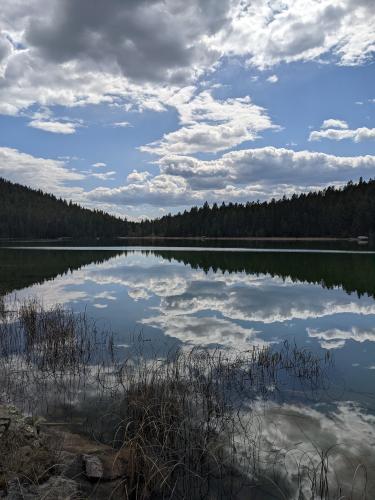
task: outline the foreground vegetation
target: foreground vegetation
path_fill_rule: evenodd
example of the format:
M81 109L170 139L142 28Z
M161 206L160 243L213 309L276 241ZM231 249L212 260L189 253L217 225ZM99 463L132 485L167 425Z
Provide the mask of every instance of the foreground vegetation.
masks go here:
M80 421L80 433L89 437L94 444L111 447L111 473L126 456L126 465L111 486L111 498L148 499L237 499L248 498L249 491L254 491L254 498L276 498L321 499L354 498L366 485L354 463L353 479L341 485L329 460L331 450L302 451L296 471L286 471L282 453L266 452L262 447L262 413L255 410L258 404L275 398L292 385L310 395L324 388L332 361L328 352L324 360L287 342L277 350L266 347L253 347L245 352L199 349L175 349L165 355L145 356L143 349L145 338L137 338L129 355L123 360L118 354L111 333L100 332L84 314L76 314L57 306L46 311L36 300L20 304L6 305L0 325L0 375L2 391L0 403L13 403L32 416L44 415L48 421L40 424L42 429L49 429L48 424L59 423L66 428ZM4 427L0 439L0 489L9 490L15 479L25 488L48 482L51 478L62 477L62 483L78 492L86 487L90 478L94 498L109 498L95 495L105 468L97 453L81 451L79 460L86 461L86 467L77 473L77 454L61 467L61 453L64 449L57 434L43 430L29 460L20 468L9 465L16 463L20 448L8 433L13 429ZM23 450L26 443L19 439Z

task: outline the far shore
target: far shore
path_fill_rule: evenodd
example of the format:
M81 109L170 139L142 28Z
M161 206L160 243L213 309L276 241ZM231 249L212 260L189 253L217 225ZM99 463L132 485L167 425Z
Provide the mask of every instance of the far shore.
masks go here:
M304 242L322 242L339 241L343 242L354 241L362 243L368 243L370 239L366 236L350 237L247 237L216 237L194 236L150 236L119 236L111 238L87 238L77 239L70 237L62 237L51 239L44 238L40 239L36 238L0 238L0 243L5 242L20 242L25 243L30 242L52 242L75 241L87 241L132 240L154 240L163 241L167 240L190 241L257 241Z
M162 236L125 236L121 237L118 237L118 239L125 240L192 240L203 241L201 240L210 241L360 241L360 239L356 237L347 238L339 237L203 237L205 236L197 237L178 237L170 236L166 237ZM363 240L367 242L367 239Z

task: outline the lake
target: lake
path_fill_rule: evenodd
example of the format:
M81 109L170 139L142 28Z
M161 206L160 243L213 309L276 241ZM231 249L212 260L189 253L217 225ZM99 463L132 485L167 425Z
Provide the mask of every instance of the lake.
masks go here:
M259 245L247 249L242 241L229 248L189 246L34 247L0 248L0 293L7 301L37 297L48 307L58 303L77 311L85 310L100 328L113 331L118 356L128 357L134 337L141 336L145 343L144 356L162 356L176 347L201 346L216 349L245 351L255 346L271 346L276 349L286 341L324 358L328 351L334 360L329 372L329 383L314 394L289 385L265 407L256 402L264 418L263 438L269 446L285 452L285 460L292 463L297 458L284 451L296 446L302 454L308 449L335 449L332 460L338 475L359 484L364 482L362 470L356 465L365 464L368 477L367 494L374 494L375 450L375 251L355 244L300 244L297 248L290 243Z

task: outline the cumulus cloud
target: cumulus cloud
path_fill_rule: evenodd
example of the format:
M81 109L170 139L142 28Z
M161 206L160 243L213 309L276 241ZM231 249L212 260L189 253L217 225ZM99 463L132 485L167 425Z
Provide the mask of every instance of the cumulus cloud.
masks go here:
M266 199L273 196L280 197L284 194L299 191L305 191L330 184L343 184L350 178L362 176L369 177L375 173L375 156L343 157L308 151L296 151L282 148L267 147L232 151L215 160L201 160L190 156L168 155L159 159L160 173L154 176L143 174L141 178L137 172L134 176L130 175L126 184L115 189L99 188L88 193L88 199L123 204L147 204L159 206L175 206L201 202L205 200L214 201L246 199Z
M42 130L47 132L59 134L73 134L76 132L76 128L81 125L73 122L66 122L38 120L33 120L29 122L28 126L34 128Z
M195 96L193 87L186 87L172 97L166 104L172 105L178 110L182 127L178 130L165 135L162 140L140 148L144 152L161 155L172 154L191 154L201 152L218 152L238 145L246 141L254 141L258 136L258 132L272 128L276 128L263 108L252 103L250 97L238 98L231 98L224 100L216 100L209 91L205 91Z
M134 175L130 174L131 182L125 185L114 188L99 187L87 193L87 199L92 201L123 205L136 205L140 203L158 206L171 206L186 205L194 202L194 195L189 189L188 184L184 178L165 175L159 175L143 181L134 182ZM200 200L199 194L195 199L198 203Z
M372 2L365 0L285 0L281 3L264 0L219 0L215 2L203 0L138 0L109 0L104 3L100 0L3 0L0 16L0 57L5 65L0 72L0 113L14 114L36 103L75 106L90 103L116 103L123 98L137 106L163 110L166 97L171 94L171 90L195 81L205 72L213 70L223 57L241 56L251 65L261 68L270 67L281 62L302 61L324 58L346 65L362 64L371 58L375 49L375 25Z
M4 34L0 32L0 67L3 60L7 58L10 54L12 50L12 46L10 42Z
M92 167L97 168L103 168L107 166L107 164L103 162L99 162L92 164Z
M274 74L267 78L267 81L270 83L277 83L279 79L277 75Z
M135 169L127 176L127 181L130 183L134 182L135 183L139 182L143 182L147 180L151 175L150 173L146 171L140 172Z
M74 181L79 181L84 179L84 175L67 168L63 161L35 157L12 148L0 147L0 176L5 178L11 181L20 183L36 189L40 189L71 198L72 196L81 194L82 190L78 188L67 187L68 183Z
M46 59L58 63L70 61L82 56L90 64L118 68L125 76L142 81L179 81L202 63L211 63L218 55L204 42L203 38L217 32L227 23L230 0L221 0L217 2L207 2L203 0L193 0L187 5L181 0L166 2L159 0L128 0L124 1L108 0L104 3L100 0L82 0L78 2L71 0L50 1L49 15L41 18L31 18L26 31L25 38L27 42L41 52Z
M98 173L93 173L92 176L98 179L106 181L107 180L114 180L114 176L116 175L116 171L108 171L110 172Z
M327 139L339 141L346 139L354 140L352 141L357 142L361 142L365 140L375 140L375 128L362 127L355 129L329 129L317 131L312 131L309 136L309 141L318 141L322 139Z
M365 62L372 57L375 50L375 25L372 2L365 0L287 0L280 2L255 1L246 0L242 2L234 2L232 13L233 18L229 33L221 31L216 35L217 47L221 47L224 52L248 57L248 63L261 68L267 68L281 62L303 61L318 59L324 57L334 59L341 65L357 65Z
M321 129L328 129L332 128L341 129L348 129L348 125L345 121L337 119L327 119L326 121L325 119L321 126Z

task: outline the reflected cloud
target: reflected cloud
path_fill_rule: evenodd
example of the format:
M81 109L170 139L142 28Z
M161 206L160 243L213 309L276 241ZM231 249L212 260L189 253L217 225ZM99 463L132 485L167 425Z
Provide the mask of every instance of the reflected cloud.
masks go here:
M375 456L373 452L375 445L375 416L367 413L359 406L351 402L344 402L326 412L319 406L313 408L300 405L286 404L280 405L270 403L265 407L259 402L258 412L262 421L261 434L261 449L265 463L269 462L272 456L271 465L278 463L284 482L288 484L291 494L288 498L299 499L298 492L292 490L297 483L298 474L302 473L302 487L305 495L301 498L311 498L310 480L304 471L319 467L320 462L319 451L324 450L328 453L329 475L334 486L338 480L343 488L340 498L351 498L351 492L358 495L363 489L365 485L363 470L359 469L356 476L357 465L363 464L366 468L368 477L367 491L371 496L375 491L375 478L371 471L375 470Z
M368 316L375 315L375 303L372 297L349 295L341 287L327 289L318 284L303 282L264 273L210 271L206 272L202 268L193 269L188 265L153 254L135 251L126 253L103 262L97 263L24 290L18 294L20 298L36 295L41 297L46 307L56 304L90 304L96 309L105 309L111 304L111 313L119 326L126 321L123 310L130 305L132 321L139 325L144 325L161 330L168 336L190 343L199 344L242 345L266 343L261 337L262 324L265 330L269 325L287 323L296 320L307 321L320 320L341 314ZM353 326L351 330L322 328L318 329L308 323L307 333L309 338L317 340L323 349L339 349L344 347L347 340L361 342L375 340L375 329ZM124 327L131 330L135 325L124 323Z
M194 314L207 310L215 311L228 318L269 324L297 319L305 320L345 313L366 315L375 314L375 304L373 299L369 297L360 298L349 295L339 288L331 290L324 289L318 284L307 284L265 274L253 275L242 273L205 272L201 270L194 270L186 266L156 262L154 266L145 268L131 262L133 256L129 256L125 259L119 259L116 267L100 267L87 274L86 279L93 281L98 285L115 284L128 288L128 295L136 300L154 295L162 299L159 309L163 313L167 312L178 315L187 313Z
M247 348L254 345L261 346L265 346L269 344L257 336L260 332L250 328L244 328L230 321L215 317L197 317L189 315L170 316L166 315L141 320L143 324L163 329L166 335L176 338L185 343L200 345L206 345L215 344L226 347Z
M137 289L129 290L128 292L128 296L135 301L143 300L147 300L152 297L151 296L144 288L135 288Z
M322 331L316 330L318 329L307 328L307 332L309 336L320 340L320 344L322 348L329 349L341 348L345 345L346 341L351 340L361 343L368 341L375 342L375 328L371 329L364 329L354 326L350 330L333 329Z

